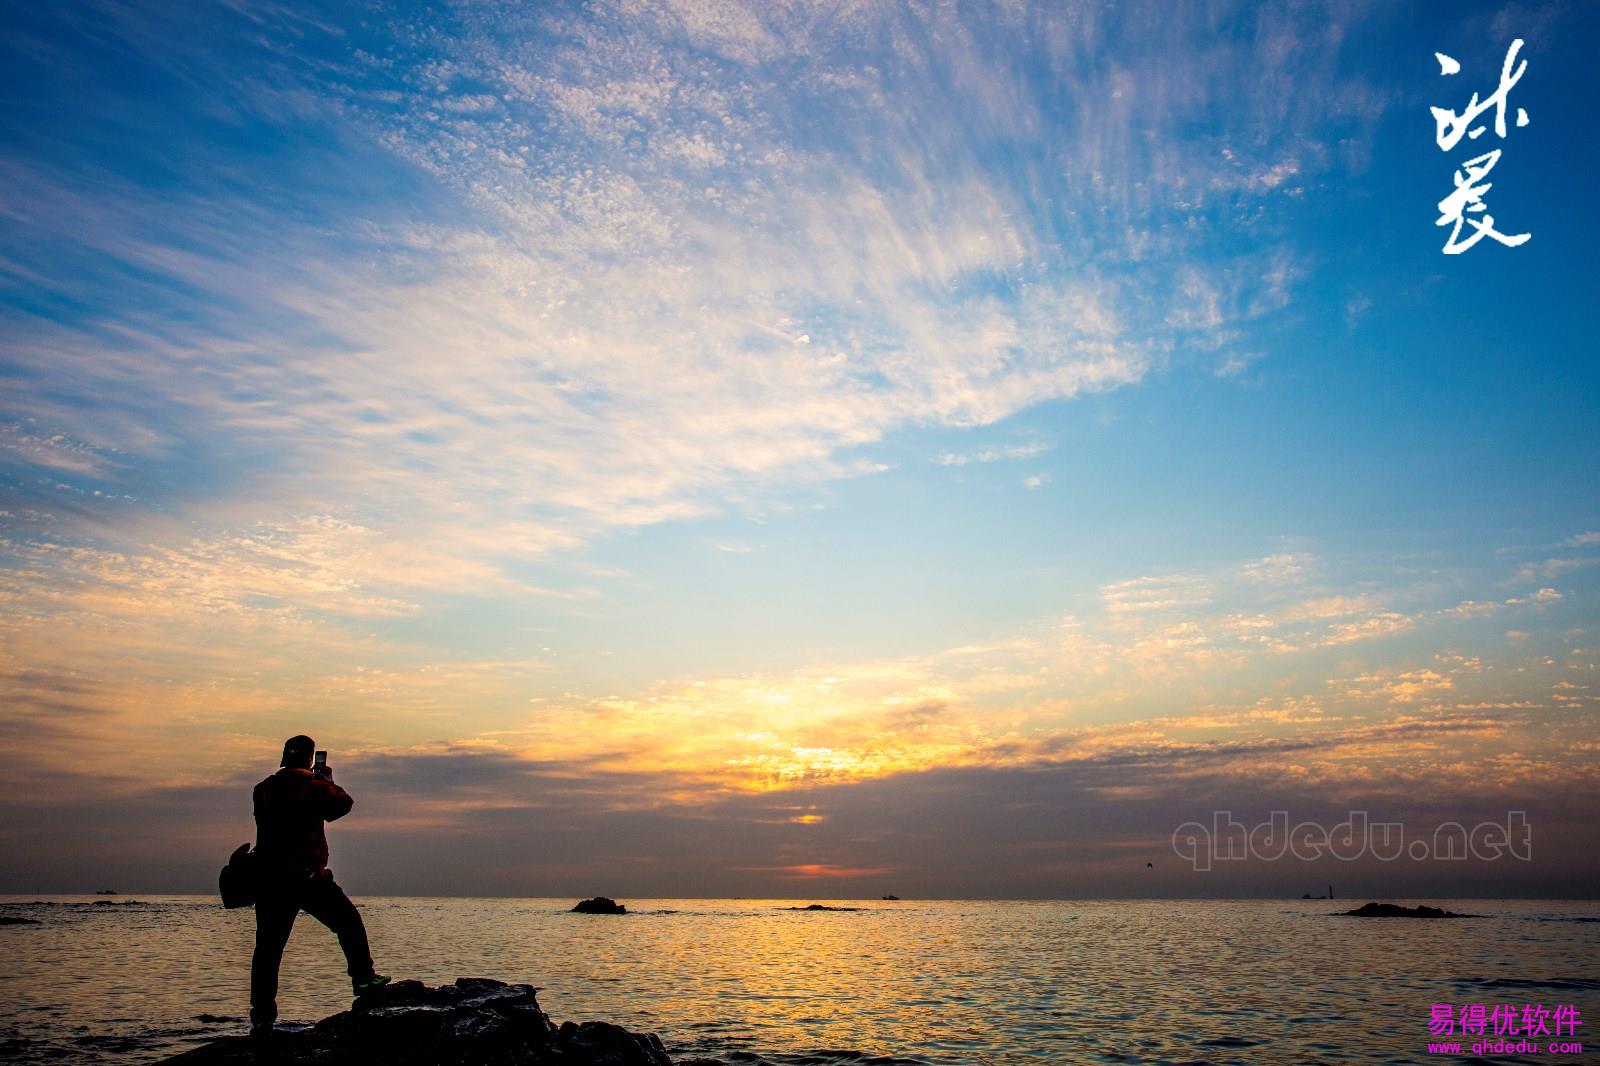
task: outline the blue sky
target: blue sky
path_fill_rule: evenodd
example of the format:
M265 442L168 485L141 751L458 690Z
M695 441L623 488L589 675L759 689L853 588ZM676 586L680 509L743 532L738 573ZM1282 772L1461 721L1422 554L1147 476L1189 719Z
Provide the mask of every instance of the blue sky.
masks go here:
M343 756L344 778L427 818L371 809L359 868L383 891L438 886L376 841L401 829L496 842L482 827L549 804L527 784L554 765L611 816L711 824L747 894L820 880L842 892L883 880L862 835L829 828L874 788L922 796L944 774L971 774L975 796L1004 794L1006 773L1073 772L1137 756L1148 813L1101 847L1161 847L1164 818L1205 761L1225 802L1262 811L1299 792L1407 807L1418 794L1536 809L1559 838L1595 785L1596 378L1588 9L1581 5L1101 5L650 2L573 5L283 5L233 0L183 10L138 3L12 5L0 83L0 480L9 776L14 887L106 859L106 841L60 831L83 796L116 797L155 831L207 841L234 823L172 808L169 752L185 751L179 782L224 794L270 763L282 736L307 729ZM1487 199L1501 229L1534 237L1446 257L1435 209L1468 151L1440 152L1427 108L1491 92L1510 41L1522 37L1529 70L1511 96L1532 118L1507 136ZM985 856L945 883L909 855L892 872L933 892L1053 894L1122 885L1091 864L1067 871ZM616 867L575 857L562 875L699 891L710 851L654 853L646 832ZM565 889L538 854L469 890ZM1503 873L1506 891L1554 891L1582 872L1544 867ZM1130 800L1086 785L1089 811Z

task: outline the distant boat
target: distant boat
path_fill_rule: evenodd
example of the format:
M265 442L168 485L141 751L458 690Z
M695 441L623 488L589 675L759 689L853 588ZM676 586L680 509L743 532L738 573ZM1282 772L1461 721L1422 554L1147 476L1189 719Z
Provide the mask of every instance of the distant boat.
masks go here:
M114 895L118 894L116 890L110 889L102 889L100 890L96 890L96 895Z
M896 895L892 894L883 894L880 898L885 901L897 901L901 898Z
M1320 900L1324 899L1331 900L1335 898L1330 883L1326 896L1314 896L1308 893L1302 895L1302 900Z

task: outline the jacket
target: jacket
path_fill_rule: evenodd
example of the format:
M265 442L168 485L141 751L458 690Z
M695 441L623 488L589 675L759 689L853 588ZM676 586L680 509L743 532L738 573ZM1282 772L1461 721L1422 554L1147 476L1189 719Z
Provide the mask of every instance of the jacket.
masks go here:
M258 784L253 791L254 816L256 821L258 862L268 870L301 870L315 873L325 868L330 857L323 822L339 819L352 809L353 800L342 788L329 779L316 777L310 770L284 767Z

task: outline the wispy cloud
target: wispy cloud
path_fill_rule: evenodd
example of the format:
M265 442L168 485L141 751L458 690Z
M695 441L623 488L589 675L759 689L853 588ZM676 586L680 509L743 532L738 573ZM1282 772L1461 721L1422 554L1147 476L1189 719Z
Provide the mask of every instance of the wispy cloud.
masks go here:
M1049 450L1049 446L1042 442L1031 442L1026 444L986 447L975 451L962 453L946 452L935 457L933 461L941 466L963 466L975 463L991 463L999 461L1032 458L1043 454Z
M541 555L604 532L718 511L751 494L880 467L861 451L910 425L984 426L1044 401L1139 383L1166 346L1163 331L1224 328L1288 300L1296 269L1290 251L1209 274L1183 256L1205 249L1207 210L1238 198L1279 196L1330 162L1306 151L1297 131L1325 117L1275 99L1268 87L1332 83L1325 25L1264 12L1258 42L1226 46L1238 55L1178 49L1130 69L1092 59L1100 44L1150 29L1139 13L1085 20L1049 11L969 23L950 12L593 5L582 13L471 9L446 33L395 23L380 49L352 50L325 25L255 12L252 32L314 38L326 61L301 70L277 61L230 99L257 118L280 119L284 110L341 138L383 146L390 161L364 179L374 187L420 171L433 177L425 197L403 206L372 196L316 202L314 189L299 189L318 221L287 227L265 173L246 176L233 201L36 168L12 172L15 202L30 205L23 244L67 241L36 284L94 300L97 321L87 324L33 323L12 361L27 377L8 403L41 420L22 461L87 470L76 439L150 457L192 449L213 478L244 476L251 524L327 513L386 534L399 513L407 533L457 557L454 581L474 582L478 566ZM1284 124L1270 144L1217 130L1213 158L1178 133L1197 113L1274 114ZM1073 131L1020 170L995 151L1029 140L1046 121ZM949 454L949 463L1028 457L1043 450L1032 444ZM1332 107L1360 125L1380 108L1369 96L1331 96ZM200 84L224 81L231 71L198 53L181 58ZM1184 239L1165 225L1167 196L1191 200ZM1197 312L1167 323L1162 293L1186 294ZM1201 30L1185 18L1160 19L1174 40ZM1166 68L1173 54L1205 76L1187 80ZM275 456L274 462L237 470L229 455ZM138 33L131 39L152 51L183 43ZM120 299L113 274L140 278ZM1080 252L1092 244L1100 266L1085 270Z
M1304 576L1314 561L1302 555L1286 552L1280 552L1248 563L1240 568L1241 575L1253 581L1277 583L1291 582Z
M1191 607L1209 602L1209 590L1206 580L1202 576L1181 574L1133 578L1104 585L1100 591L1107 610L1115 614L1134 612L1160 611L1181 607Z

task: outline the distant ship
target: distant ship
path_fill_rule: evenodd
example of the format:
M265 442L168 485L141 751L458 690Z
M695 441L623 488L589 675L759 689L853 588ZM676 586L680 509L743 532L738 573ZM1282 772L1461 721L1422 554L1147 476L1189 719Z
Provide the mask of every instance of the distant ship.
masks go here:
M883 894L880 898L885 901L897 901L901 898L896 895L892 894Z
M1331 900L1335 898L1330 884L1326 896L1314 896L1308 893L1302 895L1302 900L1317 900L1326 899Z

